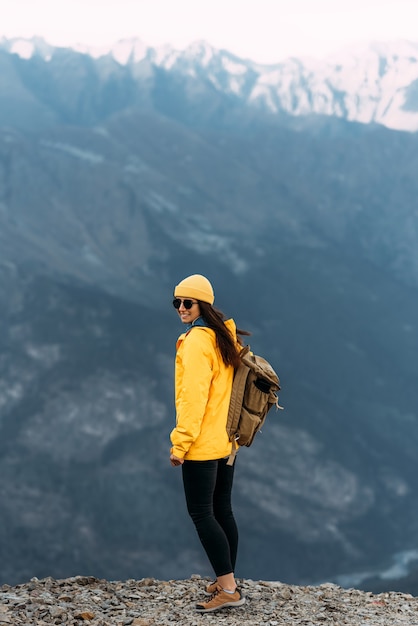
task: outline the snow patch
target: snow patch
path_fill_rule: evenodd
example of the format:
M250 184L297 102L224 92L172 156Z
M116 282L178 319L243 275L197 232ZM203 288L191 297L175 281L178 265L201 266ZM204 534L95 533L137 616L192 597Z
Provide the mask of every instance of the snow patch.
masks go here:
M230 81L229 82L229 88L231 92L240 95L240 94L242 90L242 81L240 78L236 77L231 77Z
M181 54L172 47L173 46L167 45L163 45L165 46L160 46L150 51L150 57L153 63L166 69L172 68L178 59Z
M124 170L129 173L137 174L149 171L149 168L144 161L135 155L132 155L128 158L128 162L124 166Z
M244 63L236 62L225 56L221 60L222 65L224 69L228 72L232 74L239 75L243 75L247 73L248 67Z
M102 266L103 264L101 260L91 249L88 245L85 245L82 250L82 255L85 260L92 265L97 266Z
M69 144L65 144L60 142L53 142L45 140L41 140L41 144L43 147L64 152L74 157L88 162L92 164L98 164L103 162L105 158L101 155Z
M166 213L173 214L179 212L178 206L172 202L168 200L155 191L151 191L148 195L147 199L152 208L158 213L162 214Z
M21 58L28 60L32 57L35 51L35 45L30 41L22 39L18 39L13 42L10 48L10 52L17 55Z
M60 357L60 349L59 345L42 345L28 344L25 348L27 353L29 357L44 364L49 367L58 361Z
M138 39L131 39L129 40L121 40L113 47L111 53L114 59L121 65L125 65L129 62L138 63L146 57L148 50L148 46Z
M218 256L222 256L234 273L238 275L244 273L248 267L248 263L235 252L232 247L232 242L226 237L224 237L210 233L204 233L199 230L189 230L187 233L187 241L190 248L202 253L212 253Z
M93 58L98 59L109 55L120 65L126 65L131 62L139 62L147 56L149 48L143 41L137 38L132 38L128 39L122 39L111 45L101 46L90 46L82 44L78 44L72 47L72 49L83 54L87 54Z
M211 46L205 41L196 41L187 47L185 52L185 56L189 58L198 59L199 61L204 67L208 65L215 55L216 53L215 49Z

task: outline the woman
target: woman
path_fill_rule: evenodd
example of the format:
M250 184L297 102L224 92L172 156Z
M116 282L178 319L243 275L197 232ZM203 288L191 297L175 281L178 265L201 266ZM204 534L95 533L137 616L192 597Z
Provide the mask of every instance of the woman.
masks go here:
M205 588L210 597L207 602L196 604L197 611L205 612L241 605L246 601L237 587L234 574L238 542L238 532L231 506L231 494L235 464L227 465L232 445L225 430L235 366L239 365L240 335L249 335L246 331L237 330L232 319L226 320L222 312L213 307L214 295L212 284L203 275L195 274L184 279L175 287L173 304L186 328L177 341L175 381L176 426L171 433L172 446L170 460L172 466L182 466L183 483L188 511L195 525L198 535L216 575L216 580Z

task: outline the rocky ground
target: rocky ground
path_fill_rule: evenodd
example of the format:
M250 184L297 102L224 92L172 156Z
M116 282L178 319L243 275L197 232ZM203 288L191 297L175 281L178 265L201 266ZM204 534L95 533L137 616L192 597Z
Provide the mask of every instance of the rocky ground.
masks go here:
M408 594L389 592L377 595L352 589L347 590L332 584L325 584L314 587L299 587L276 582L243 580L239 582L247 601L244 606L202 615L193 610L195 602L204 598L202 591L207 581L194 574L189 580L162 581L153 579L129 580L122 582L110 582L92 577L79 576L60 580L49 578L41 580L34 578L30 582L12 587L4 584L0 590L0 625L27 626L31 625L44 626L48 625L79 626L83 624L93 626L149 626L181 624L185 626L196 626L202 624L218 624L278 626L285 625L328 626L418 626L418 598Z

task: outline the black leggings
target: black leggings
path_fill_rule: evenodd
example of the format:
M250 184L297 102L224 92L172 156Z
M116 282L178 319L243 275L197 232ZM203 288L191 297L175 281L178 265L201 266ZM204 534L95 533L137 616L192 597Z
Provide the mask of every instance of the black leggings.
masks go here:
M198 535L217 577L234 572L238 545L238 531L231 505L231 494L235 463L231 466L226 465L227 459L199 461L185 461L182 466L183 483L188 511L195 525Z

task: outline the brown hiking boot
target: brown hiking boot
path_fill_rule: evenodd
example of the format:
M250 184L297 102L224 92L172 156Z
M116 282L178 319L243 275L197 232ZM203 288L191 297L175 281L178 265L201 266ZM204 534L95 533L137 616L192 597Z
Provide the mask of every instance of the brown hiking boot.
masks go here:
M217 580L215 580L207 585L203 593L206 595L210 596L211 595L216 591L218 584Z
M200 612L213 612L224 608L240 606L245 603L245 598L237 588L233 594L231 594L223 590L221 586L218 583L214 592L208 601L196 604L196 610Z

